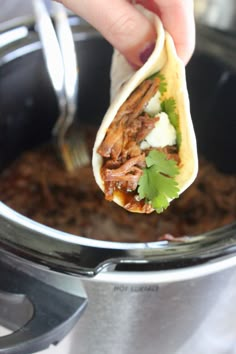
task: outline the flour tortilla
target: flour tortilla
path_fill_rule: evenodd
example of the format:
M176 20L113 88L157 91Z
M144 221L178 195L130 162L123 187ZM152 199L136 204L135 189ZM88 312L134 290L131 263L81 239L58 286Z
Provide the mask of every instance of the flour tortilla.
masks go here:
M104 191L104 183L102 179L100 171L103 164L103 158L96 152L104 139L106 132L116 115L121 106L135 89L146 79L158 71L165 76L167 84L167 92L164 94L163 99L170 97L174 98L176 102L176 111L179 117L179 128L181 136L181 142L178 153L181 161L179 168L180 172L175 179L178 184L180 191L179 195L192 184L196 177L198 170L198 161L196 140L191 118L190 111L189 101L186 83L185 68L183 63L177 55L172 37L165 31L159 18L155 15L145 10L145 12L154 23L156 28L157 38L155 48L148 60L138 71L134 72L123 56L115 50L113 57L111 71L111 103L109 108L105 115L101 125L98 131L94 146L92 162L95 179L100 188ZM124 200L119 193L114 193L113 201L124 208ZM137 212L146 212L138 208L135 208L128 211Z

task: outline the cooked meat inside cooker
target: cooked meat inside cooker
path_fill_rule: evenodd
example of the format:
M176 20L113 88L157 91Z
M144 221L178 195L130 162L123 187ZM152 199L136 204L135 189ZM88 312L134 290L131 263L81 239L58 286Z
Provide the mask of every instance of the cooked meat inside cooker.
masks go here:
M129 242L143 242L159 240L164 234L171 234L175 236L192 235L207 231L224 225L236 220L236 175L225 175L220 172L210 163L201 158L198 177L192 186L175 201L171 205L162 215L154 214L147 215L130 213L116 205L105 200L103 195L94 180L91 167L84 167L72 174L66 172L57 158L51 146L44 146L34 151L26 152L0 175L0 197L3 202L17 211L37 221L60 230L87 237L105 240ZM91 149L94 139L94 129L88 130L88 143Z

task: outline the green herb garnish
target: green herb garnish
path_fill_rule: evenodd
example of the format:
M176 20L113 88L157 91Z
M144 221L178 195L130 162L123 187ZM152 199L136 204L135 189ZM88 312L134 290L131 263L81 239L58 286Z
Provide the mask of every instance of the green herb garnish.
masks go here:
M165 153L155 150L151 150L146 158L146 163L147 167L143 170L143 174L139 180L138 187L138 192L140 199L146 199L146 201L151 203L152 207L156 210L157 213L160 213L169 206L169 200L179 197L179 188L177 183L174 178L179 172L179 169L175 160L172 159L168 160Z
M157 77L160 79L160 84L158 89L160 92L162 96L167 90L167 83L164 75L159 72L158 72L154 74L149 77L150 78L147 78L152 80Z
M171 124L173 125L176 131L176 135L177 145L179 147L181 143L181 134L179 128L179 117L177 113L176 112L176 103L175 98L171 97L164 99L161 103L161 111L166 113L167 114ZM152 80L153 79L157 77L160 79L159 92L160 90L161 95L163 95L166 91L167 93L167 84L165 76L159 72L158 72L147 78Z
M173 125L176 131L177 139L177 146L180 146L181 142L181 135L179 129L179 118L177 113L176 112L176 103L175 99L171 97L172 98L168 98L161 102L161 110L167 114L171 124Z

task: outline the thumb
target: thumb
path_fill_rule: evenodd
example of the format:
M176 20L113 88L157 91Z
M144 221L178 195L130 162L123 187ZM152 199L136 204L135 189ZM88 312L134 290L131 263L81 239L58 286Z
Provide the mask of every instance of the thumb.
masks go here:
M141 67L153 51L156 38L155 30L153 26L144 15L143 15L131 4L125 0L118 0L114 1L106 0L61 0L62 3L83 18L99 31L113 46L121 52L134 67Z

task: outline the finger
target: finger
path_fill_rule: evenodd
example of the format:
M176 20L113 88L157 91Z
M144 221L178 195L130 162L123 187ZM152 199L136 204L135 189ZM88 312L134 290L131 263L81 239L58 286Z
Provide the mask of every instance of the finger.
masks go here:
M147 59L153 50L156 37L154 28L147 18L138 11L135 8L132 4L125 0L118 0L114 1L108 0L62 0L65 6L69 7L73 11L82 17L103 34L104 37L116 48L135 66L141 66Z
M194 11L193 0L152 0L156 5L158 9L158 13L161 19L166 30L170 33L173 38L176 48L178 54L185 64L188 62L194 50L195 44L195 32Z
M195 32L194 13L193 0L136 0L137 3L141 4L148 9L156 13L161 19L163 23L164 27L171 35L175 43L176 48L179 56L184 62L186 64L189 60L194 50L195 44Z

